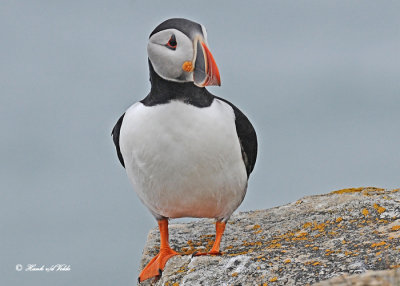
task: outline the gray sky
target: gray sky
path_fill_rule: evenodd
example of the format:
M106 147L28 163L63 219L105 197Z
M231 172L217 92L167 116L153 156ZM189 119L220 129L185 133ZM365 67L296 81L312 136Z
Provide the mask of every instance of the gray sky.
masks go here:
M197 1L108 1L96 0L74 1L22 1L0 0L0 126L2 130L0 176L0 285L22 285L132 285L136 283L138 265L148 230L157 224L136 196L116 156L110 135L112 127L128 106L144 97L149 90L146 47L149 34L157 24L170 17L184 17L204 24L207 29L209 45L221 73L222 86L209 89L215 94L231 101L247 114L255 126L259 140L259 157L250 181L247 196L239 210L263 209L287 203L306 195L319 194L346 187L373 186L388 188L399 187L400 168L399 133L400 81L400 3L396 1L246 1ZM72 271L64 273L36 273L14 270L17 263L45 265L70 264Z

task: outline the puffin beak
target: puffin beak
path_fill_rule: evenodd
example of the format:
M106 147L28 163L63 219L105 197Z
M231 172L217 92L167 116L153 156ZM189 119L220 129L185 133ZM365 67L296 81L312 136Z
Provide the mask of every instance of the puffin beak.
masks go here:
M218 68L212 55L206 44L202 40L198 39L196 45L197 51L195 61L194 73L193 74L195 84L200 87L215 85L221 86L220 76Z

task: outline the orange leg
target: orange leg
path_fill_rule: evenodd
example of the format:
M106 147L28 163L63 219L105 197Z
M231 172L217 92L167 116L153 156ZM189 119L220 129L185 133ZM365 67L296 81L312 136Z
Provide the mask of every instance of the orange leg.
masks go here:
M225 229L226 223L224 222L217 221L216 224L216 236L215 241L211 250L207 253L208 252L202 253L203 252L197 253L195 253L194 256L209 255L221 255L220 248L220 243Z
M163 219L158 221L159 228L160 234L160 250L158 254L150 261L142 271L139 276L139 283L145 280L153 277L160 276L165 266L167 261L172 257L179 254L170 248L169 244L168 227L168 219Z

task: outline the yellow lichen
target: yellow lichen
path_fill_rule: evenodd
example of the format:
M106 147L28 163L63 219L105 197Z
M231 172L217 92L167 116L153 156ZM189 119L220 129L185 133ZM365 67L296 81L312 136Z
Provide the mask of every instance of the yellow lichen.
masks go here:
M274 277L269 280L270 282L274 282L278 280L278 278L276 276Z
M231 276L236 277L238 276L238 272L234 272Z
M354 193L358 193L362 192L364 196L365 195L368 196L373 195L369 192L379 192L384 191L384 189L373 187L361 187L357 188L351 188L343 189L331 192L331 194L339 194Z
M394 225L396 226L392 226L391 231L395 231L400 230L400 225Z
M326 251L325 255L328 256L333 253L334 253L334 251L327 249L328 250L324 250Z
M358 187L360 188L351 188L343 189L331 192L333 194L337 194L352 193L361 192L364 188L362 187Z
M385 191L385 189L373 187L367 187L366 189L365 187L362 193L366 196L370 196L374 195L374 192L381 192Z
M373 206L377 211L380 215L382 213L387 209L383 207L378 205L378 204L375 203Z
M391 270L392 269L396 268L400 268L400 264L396 265L390 265Z
M260 225L257 224L253 226L253 230L256 230L260 228Z
M306 231L302 230L301 230L295 234L295 237L303 237L308 235L308 233Z
M292 261L289 259L287 259L283 262L286 264L290 263Z
M248 251L241 251L243 252L234 253L226 254L229 256L235 256L248 254Z
M336 220L336 223L340 223L343 219L342 217L338 217Z
M369 212L365 207L362 211L362 213L364 216L368 216Z
M381 242L371 244L372 249L373 248L385 245L387 243L385 241L381 241Z
M266 249L276 248L280 248L281 246L281 244L279 243L274 243L276 244L271 244L266 247Z
M312 263L313 266L321 265L319 264L321 263L317 261L317 262Z

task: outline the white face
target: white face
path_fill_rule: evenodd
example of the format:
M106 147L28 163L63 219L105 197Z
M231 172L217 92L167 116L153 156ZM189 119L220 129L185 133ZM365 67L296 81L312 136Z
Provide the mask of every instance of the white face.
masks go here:
M193 61L195 54L192 40L190 39L184 34L178 30L174 29L166 29L168 30L163 30L151 36L147 47L148 55L154 69L159 76L167 80L181 82L193 81L193 73L183 70L182 65L188 61ZM176 42L176 46L172 45Z

